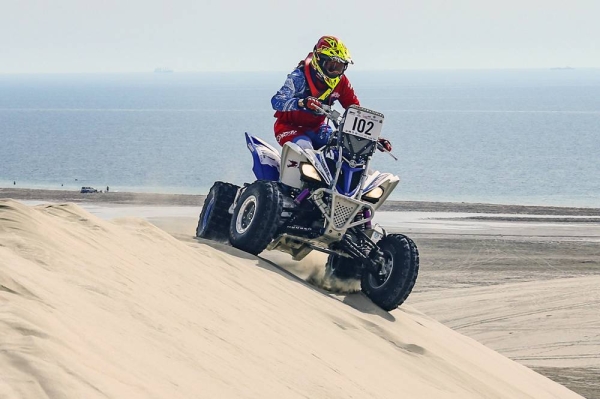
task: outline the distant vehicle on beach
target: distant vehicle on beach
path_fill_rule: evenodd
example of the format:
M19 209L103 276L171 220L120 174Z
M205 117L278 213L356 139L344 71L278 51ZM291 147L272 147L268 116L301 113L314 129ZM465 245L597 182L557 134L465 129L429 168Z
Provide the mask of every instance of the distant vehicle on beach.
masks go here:
M80 191L80 193L98 193L98 190L92 187L82 187Z

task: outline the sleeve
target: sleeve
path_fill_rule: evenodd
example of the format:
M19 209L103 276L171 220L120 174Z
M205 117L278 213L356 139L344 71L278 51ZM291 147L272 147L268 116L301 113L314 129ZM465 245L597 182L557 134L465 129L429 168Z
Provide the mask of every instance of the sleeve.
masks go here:
M360 106L360 103L349 80L348 80L344 74L340 83L341 87L339 101L343 108L345 109L352 105L356 105Z
M298 106L298 101L302 96L306 88L306 80L303 73L300 69L294 69L288 76L284 84L271 99L271 103L274 110L284 112L301 110Z

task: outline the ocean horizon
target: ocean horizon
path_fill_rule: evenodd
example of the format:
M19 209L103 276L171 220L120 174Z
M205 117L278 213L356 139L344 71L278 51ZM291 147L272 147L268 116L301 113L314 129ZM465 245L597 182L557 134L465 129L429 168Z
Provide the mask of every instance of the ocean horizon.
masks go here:
M287 72L219 73L175 73L79 74L0 74L0 187L59 189L76 190L84 186L117 191L205 194L216 179L242 184L253 180L251 155L245 145L244 132L261 137L278 148L273 135L273 111L269 99L283 84ZM383 113L385 117L382 135L392 141L398 161L379 152L374 159L372 168L398 174L402 180L390 199L537 205L600 207L600 69L550 69L519 70L443 70L349 71L348 75L363 106Z

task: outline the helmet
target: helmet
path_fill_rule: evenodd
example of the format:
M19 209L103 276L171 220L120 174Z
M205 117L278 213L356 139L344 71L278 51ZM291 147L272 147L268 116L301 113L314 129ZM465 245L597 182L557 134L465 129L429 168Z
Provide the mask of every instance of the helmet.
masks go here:
M313 50L313 56L311 61L311 65L319 77L323 79L327 84L331 86L331 80L337 80L345 71L349 64L353 64L350 54L348 50L341 40L333 36L323 36L318 41Z

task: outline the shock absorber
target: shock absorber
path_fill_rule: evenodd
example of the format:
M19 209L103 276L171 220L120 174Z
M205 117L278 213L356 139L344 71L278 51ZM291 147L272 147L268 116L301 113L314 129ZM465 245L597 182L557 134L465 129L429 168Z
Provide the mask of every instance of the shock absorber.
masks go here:
M310 190L307 188L306 188L295 198L294 202L298 205L303 202L306 197L310 194Z
M357 214L354 219L354 222L358 222L365 219L369 219L371 216L371 212L370 210L365 208L362 212L357 213ZM370 220L361 225L358 225L362 230L366 229L370 229L372 228L372 224Z
M363 215L364 219L370 219L372 217L371 210L366 208L363 211ZM364 224L364 227L367 229L371 229L372 227L372 225L371 220L370 220Z

